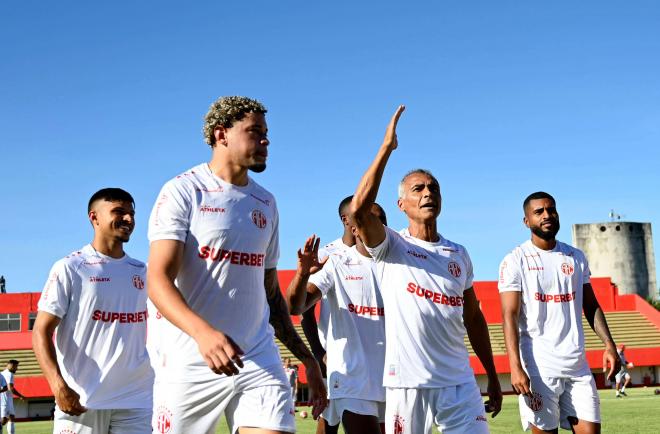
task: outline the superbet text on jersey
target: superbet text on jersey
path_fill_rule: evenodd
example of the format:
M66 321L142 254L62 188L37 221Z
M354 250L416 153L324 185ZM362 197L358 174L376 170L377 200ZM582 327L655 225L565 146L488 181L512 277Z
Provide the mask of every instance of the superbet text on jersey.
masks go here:
M247 186L236 186L224 181L211 172L205 162L167 182L161 191L152 212L149 223L149 240L176 240L184 243L183 262L174 282L190 307L214 327L230 336L245 353L243 372L281 364L269 320L269 310L264 289L264 270L276 267L279 254L278 225L278 214L274 197L250 178ZM149 347L158 378L166 378L168 382L193 382L218 377L208 367L201 355L194 340L155 311L149 318Z

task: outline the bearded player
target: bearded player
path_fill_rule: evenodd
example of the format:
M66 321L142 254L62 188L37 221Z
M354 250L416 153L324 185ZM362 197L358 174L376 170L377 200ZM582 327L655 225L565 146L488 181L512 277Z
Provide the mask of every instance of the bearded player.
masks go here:
M560 227L556 203L552 196L544 192L536 192L528 196L523 203L524 223L530 230L532 238L517 247L505 257L500 266L499 287L502 310L505 341L511 369L511 382L514 390L519 396L519 406L523 429L538 433L557 433L559 427L581 434L600 433L600 403L595 383L585 356L585 345L582 324L582 311L590 325L606 346L603 358L603 366L610 366L608 377L613 378L618 369L619 358L604 315L590 284L590 273L586 258L582 251L555 239Z

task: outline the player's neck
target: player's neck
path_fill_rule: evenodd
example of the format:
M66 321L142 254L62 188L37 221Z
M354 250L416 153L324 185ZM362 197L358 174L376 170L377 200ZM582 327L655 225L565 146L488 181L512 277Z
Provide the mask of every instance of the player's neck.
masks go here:
M542 238L539 237L533 233L532 232L531 240L534 246L542 250L544 250L549 251L554 249L557 243L556 239L546 240Z
M356 244L355 243L355 238L353 234L349 230L345 230L344 233L341 238L344 245L351 247Z
M371 256L362 242L358 239L356 239L355 242L355 246L358 253L363 256L369 258L371 258Z
M229 161L218 153L214 153L212 159L208 164L211 172L224 181L230 184L238 186L246 186L248 183L248 168L240 166Z
M408 229L411 236L420 240L428 242L436 242L440 240L439 236L437 232L437 224L435 220L428 222L417 222L410 220Z
M112 258L118 259L122 258L126 254L123 250L123 242L115 239L107 239L102 237L96 234L91 244L94 249L99 253Z

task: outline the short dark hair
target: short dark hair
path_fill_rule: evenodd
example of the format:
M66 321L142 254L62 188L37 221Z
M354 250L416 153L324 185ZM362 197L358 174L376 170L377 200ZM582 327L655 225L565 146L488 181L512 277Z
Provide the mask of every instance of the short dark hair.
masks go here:
M556 206L556 202L553 196L545 192L539 191L540 192L535 192L531 194L524 200L523 205L523 209L525 212L529 204L532 200L541 199L550 199Z
M8 360L7 364L16 365L16 366L19 365L20 362L18 360L14 359L9 359L11 360Z
M339 205L338 209L338 213L340 218L345 214L345 209L349 206L352 201L354 195L350 195L342 200Z
M92 195L88 203L88 214L92 209L94 203L98 201L103 200L111 202L131 202L135 207L135 203L133 197L126 191L122 189L118 188L103 188Z
M387 218L386 213L382 206L379 204L374 202L374 206L378 207L378 208L381 212L381 217L380 215L379 219L383 225L387 226Z

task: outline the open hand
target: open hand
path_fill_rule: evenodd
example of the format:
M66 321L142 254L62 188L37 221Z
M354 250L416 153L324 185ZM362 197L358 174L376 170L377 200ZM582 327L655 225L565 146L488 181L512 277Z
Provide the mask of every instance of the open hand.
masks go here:
M405 105L400 105L392 117L387 127L385 135L383 142L383 146L385 146L391 149L396 149L398 145L398 141L396 131L397 124L399 119L401 115L405 109Z

